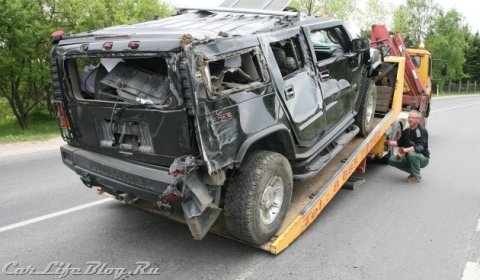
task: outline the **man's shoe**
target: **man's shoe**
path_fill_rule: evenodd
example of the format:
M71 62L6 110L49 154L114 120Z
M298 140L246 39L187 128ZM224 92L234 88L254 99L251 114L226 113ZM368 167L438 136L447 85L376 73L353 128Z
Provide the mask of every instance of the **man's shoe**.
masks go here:
M409 183L419 183L421 179L421 176L418 176L410 175L406 178L406 182Z

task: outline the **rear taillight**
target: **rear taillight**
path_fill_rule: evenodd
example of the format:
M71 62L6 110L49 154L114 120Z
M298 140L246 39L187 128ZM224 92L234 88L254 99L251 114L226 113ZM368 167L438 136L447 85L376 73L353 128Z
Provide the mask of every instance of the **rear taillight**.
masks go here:
M60 123L60 127L62 128L69 129L71 128L71 124L66 114L65 108L62 102L61 104L59 104L57 108L58 110L58 115Z
M67 141L72 139L72 124L70 118L69 118L65 107L63 102L61 101L54 101L54 107L56 111L56 114L61 134L63 138L63 139Z
M163 197L162 197L164 201L168 202L170 203L179 201L183 199L183 197L178 193L170 193Z
M128 47L131 49L138 49L139 47L139 41L131 41L128 43Z
M106 50L111 50L113 47L113 42L106 42L103 44L103 48Z

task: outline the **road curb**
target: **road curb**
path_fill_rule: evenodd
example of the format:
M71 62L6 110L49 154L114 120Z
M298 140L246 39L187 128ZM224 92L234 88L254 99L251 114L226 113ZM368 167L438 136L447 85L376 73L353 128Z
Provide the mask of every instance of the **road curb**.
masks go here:
M36 152L57 149L65 143L61 137L56 137L47 140L31 141L25 141L13 143L4 144L0 144L0 158L8 156L24 154Z
M432 99L436 100L441 99L449 99L453 98L468 97L476 97L480 96L480 94L460 94L456 95L442 96L437 96L434 94L432 94Z

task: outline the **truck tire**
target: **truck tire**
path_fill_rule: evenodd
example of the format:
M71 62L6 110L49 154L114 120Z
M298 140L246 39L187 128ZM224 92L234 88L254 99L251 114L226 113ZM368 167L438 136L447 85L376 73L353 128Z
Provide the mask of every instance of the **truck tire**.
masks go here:
M260 245L265 243L278 231L282 224L287 212L292 194L293 178L291 166L286 158L282 155L274 152L266 151L255 151L247 156L236 175L234 175L228 185L225 196L224 214L227 227L232 235L241 240L256 245Z
M401 137L402 129L402 125L398 122L394 122L391 127L390 131L388 135L388 139L391 140L397 141ZM386 155L382 158L383 163L388 163L389 158L397 153L399 149L398 147L390 146L385 146Z
M369 133L372 130L376 104L377 94L376 86L374 82L370 80L366 80L364 85L362 89L362 99L357 117L356 118L355 123L360 129L359 135L366 137Z

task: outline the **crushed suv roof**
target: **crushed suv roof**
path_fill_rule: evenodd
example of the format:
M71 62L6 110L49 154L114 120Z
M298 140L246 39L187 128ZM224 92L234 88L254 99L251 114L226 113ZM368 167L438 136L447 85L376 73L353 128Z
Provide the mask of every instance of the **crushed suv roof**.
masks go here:
M258 9L276 11L283 11L287 6L290 0L225 0L220 6L222 7L239 8Z
M93 36L97 37L104 36L129 36L127 37L154 36L157 34L168 35L178 38L187 33L192 35L196 39L201 40L219 37L248 35L277 30L290 25L294 25L300 21L306 21L314 19L313 17L298 13L290 12L281 12L257 10L250 10L227 8L180 8L177 16L135 24L118 26L77 34L73 37L86 37ZM320 21L333 21L328 18L315 18L317 22Z

